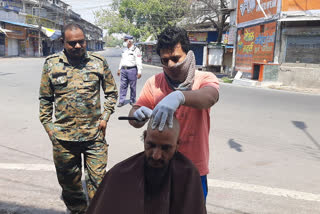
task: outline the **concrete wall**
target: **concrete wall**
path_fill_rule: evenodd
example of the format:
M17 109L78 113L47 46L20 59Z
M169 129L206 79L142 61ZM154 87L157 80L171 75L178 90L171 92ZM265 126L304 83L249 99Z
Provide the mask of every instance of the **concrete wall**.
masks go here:
M279 73L279 82L281 82L285 85L304 88L320 88L320 64L314 64L294 63L284 63L280 66Z

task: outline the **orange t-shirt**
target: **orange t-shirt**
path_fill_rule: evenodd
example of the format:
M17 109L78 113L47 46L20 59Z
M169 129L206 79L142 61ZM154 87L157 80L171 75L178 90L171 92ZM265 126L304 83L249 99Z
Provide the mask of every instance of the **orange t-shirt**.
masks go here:
M209 142L210 120L210 109L197 109L181 105L176 111L175 115L180 124L179 151L192 161L198 169L201 176L209 174L208 162L209 164ZM142 90L139 98L135 105L141 106L145 106L153 110L157 104L167 95L173 91L169 86L165 78L164 73L160 73L148 79ZM219 90L219 83L217 77L212 73L208 72L196 71L192 90L196 90L206 86L211 86Z

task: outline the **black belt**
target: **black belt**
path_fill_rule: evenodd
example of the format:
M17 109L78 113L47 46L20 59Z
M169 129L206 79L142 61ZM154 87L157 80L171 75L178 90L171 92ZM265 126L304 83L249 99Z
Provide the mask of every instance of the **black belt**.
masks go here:
M137 68L137 66L123 66L120 68L127 70L128 69Z

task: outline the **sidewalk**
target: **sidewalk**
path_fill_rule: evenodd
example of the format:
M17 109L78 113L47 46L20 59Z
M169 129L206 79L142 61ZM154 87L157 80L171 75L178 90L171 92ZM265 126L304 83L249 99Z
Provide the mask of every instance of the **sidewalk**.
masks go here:
M286 91L301 93L311 94L316 95L320 95L320 89L316 88L299 88L297 87L284 85L280 82L261 82L254 80L253 80L241 78L239 79L233 79L233 80L232 84L234 85L251 87L264 88L279 90ZM222 78L221 80L220 78L219 80L223 82Z

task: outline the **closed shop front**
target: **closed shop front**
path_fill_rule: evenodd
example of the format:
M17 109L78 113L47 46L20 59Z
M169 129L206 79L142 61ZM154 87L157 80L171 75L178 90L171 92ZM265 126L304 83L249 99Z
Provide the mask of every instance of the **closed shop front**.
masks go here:
M18 40L16 39L12 39L8 38L7 41L8 45L7 46L7 55L10 56L17 56L19 55L19 51Z
M19 55L24 56L26 53L26 42L25 44L26 36L26 28L21 26L6 23L4 28L8 30L11 32L7 32L6 43L5 41L6 47L6 55L9 56L17 56Z
M39 34L37 30L32 29L28 29L28 36L27 40L26 47L27 56L37 56L38 54L38 42Z
M191 43L190 47L190 51L191 50L194 52L196 61L196 65L203 65L203 56L204 48L206 44L195 44Z
M35 56L35 49L34 45L35 41L35 38L30 38L29 36L28 42L27 55L30 56Z
M20 40L18 41L19 51L18 49L19 53L19 56L26 56L26 41L24 40Z
M190 50L192 50L194 52L196 61L196 65L202 65L205 63L203 62L204 56L203 58L204 51L204 47L207 45L208 41L208 32L188 32L188 37L190 41L191 45L190 46Z
M156 42L154 41L150 41L152 42L148 42L136 43L137 47L138 46L142 53L142 59L143 63L155 65L161 65L160 58L158 54L156 52Z
M305 63L316 64L320 64L320 36L305 36L299 35L301 36L288 36L287 39L286 51L285 62L290 63Z
M0 56L4 56L5 54L5 34L1 34L0 32Z

